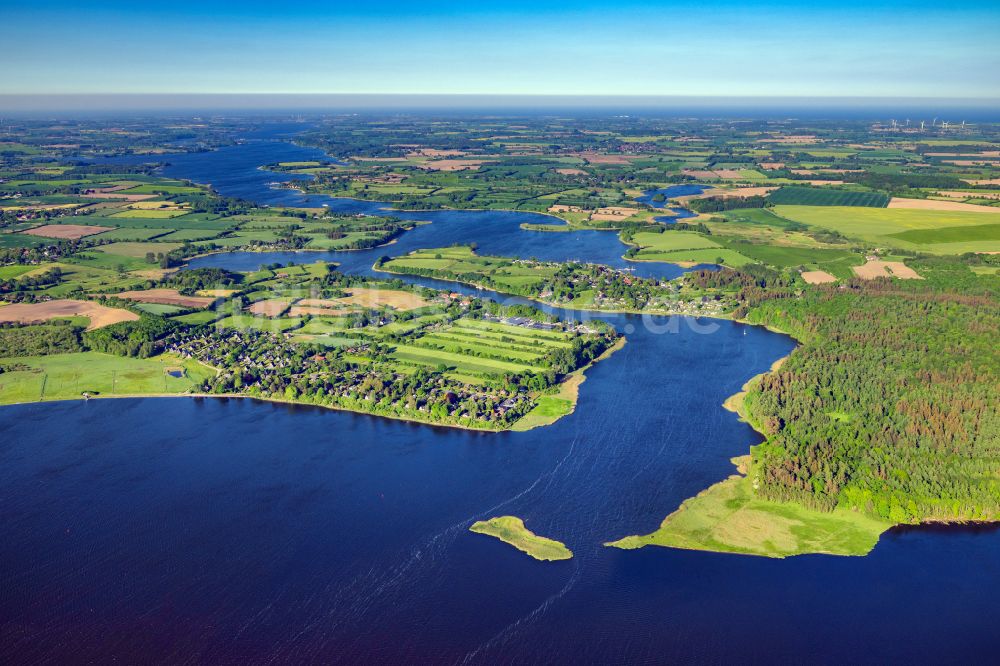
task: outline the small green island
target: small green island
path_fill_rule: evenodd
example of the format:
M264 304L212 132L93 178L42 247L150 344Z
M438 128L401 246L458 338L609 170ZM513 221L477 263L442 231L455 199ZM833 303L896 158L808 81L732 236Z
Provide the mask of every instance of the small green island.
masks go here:
M537 535L527 528L522 519L514 516L501 516L482 521L477 521L470 527L470 531L491 536L511 545L537 560L544 561L554 561L572 559L573 553L561 542Z

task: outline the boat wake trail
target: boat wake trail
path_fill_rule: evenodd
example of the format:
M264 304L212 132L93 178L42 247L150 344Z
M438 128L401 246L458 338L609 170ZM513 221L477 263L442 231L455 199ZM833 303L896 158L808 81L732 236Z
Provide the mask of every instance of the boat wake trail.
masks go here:
M478 656L486 651L505 644L516 635L517 631L521 626L529 624L547 611L549 607L560 599L575 586L581 575L582 567L577 563L570 578L560 590L547 598L536 608L508 625L493 637L478 646L467 654L461 661L455 663L466 664L472 663Z

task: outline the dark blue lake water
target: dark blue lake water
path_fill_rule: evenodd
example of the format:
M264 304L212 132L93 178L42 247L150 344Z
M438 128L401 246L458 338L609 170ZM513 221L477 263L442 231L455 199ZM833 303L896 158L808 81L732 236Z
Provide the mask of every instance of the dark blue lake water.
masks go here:
M747 379L793 349L789 338L729 321L607 315L630 339L624 349L589 371L576 412L552 426L525 433L487 434L437 428L346 413L241 400L137 399L21 405L0 409L0 515L6 533L0 547L0 663L637 663L720 662L925 663L992 661L998 643L992 613L1000 583L1000 534L993 528L893 530L865 559L809 556L778 560L652 548L627 552L602 547L604 541L652 529L682 501L732 472L729 457L744 453L759 437L719 405ZM495 540L466 531L473 520L503 514L521 515L532 530L565 541L576 557L562 563L540 563ZM225 172L204 172L219 189ZM548 241L578 234L534 234ZM462 218L485 226L492 217Z

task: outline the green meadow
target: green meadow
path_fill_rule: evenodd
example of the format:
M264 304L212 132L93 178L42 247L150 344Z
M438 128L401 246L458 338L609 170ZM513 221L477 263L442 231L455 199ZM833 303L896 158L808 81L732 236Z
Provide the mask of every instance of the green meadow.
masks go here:
M940 254L955 254L978 251L1000 251L1000 240L992 239L997 224L995 214L960 211L939 211L912 209L874 208L834 206L783 206L775 206L775 214L810 226L836 231L846 236L856 237L873 243ZM955 241L926 243L927 236L918 236L916 241L900 235L910 231L938 232L952 227L963 228L953 233L963 240ZM976 227L987 227L981 231L988 237L982 238Z
M0 359L0 365L17 368L27 366L28 370L14 369L0 374L0 404L53 400L79 399L84 392L99 396L158 394L181 394L199 385L206 377L214 376L214 371L198 362L165 355L144 359L116 356L95 351L36 357L24 357ZM184 370L181 377L171 376L167 370Z

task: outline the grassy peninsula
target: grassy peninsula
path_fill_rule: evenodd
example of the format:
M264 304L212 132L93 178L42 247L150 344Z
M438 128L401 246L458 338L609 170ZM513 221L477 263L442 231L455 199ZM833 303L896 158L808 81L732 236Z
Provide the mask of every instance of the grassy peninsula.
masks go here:
M403 284L340 274L332 264L316 263L241 273L212 269L189 270L145 283L141 289L97 295L90 300L44 299L44 293L74 279L60 273L52 281L18 293L28 298L0 310L0 404L70 398L189 393L248 397L309 404L456 427L488 430L523 429L545 425L573 411L582 370L617 347L618 334L602 321L587 325L558 321L529 306L504 307L491 302ZM66 312L87 312L90 316L63 317Z
M470 531L491 536L511 545L537 560L546 561L553 561L571 559L573 554L564 544L558 541L537 535L525 527L523 519L513 516L500 516L484 521L477 521L470 527Z
M779 558L806 553L821 553L839 555L865 555L876 545L879 535L893 524L846 509L824 512L808 508L793 502L775 502L760 498L754 491L751 480L742 475L733 475L688 500L666 518L657 530L647 535L628 536L605 545L623 549L634 549L652 545L686 549L756 555Z

